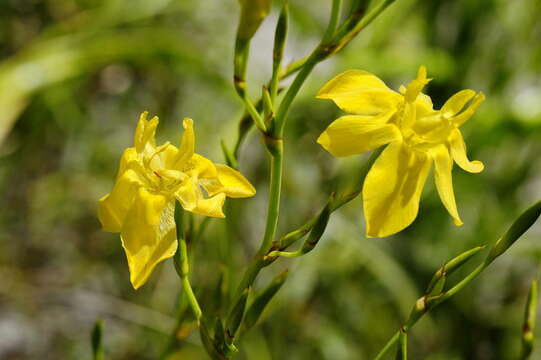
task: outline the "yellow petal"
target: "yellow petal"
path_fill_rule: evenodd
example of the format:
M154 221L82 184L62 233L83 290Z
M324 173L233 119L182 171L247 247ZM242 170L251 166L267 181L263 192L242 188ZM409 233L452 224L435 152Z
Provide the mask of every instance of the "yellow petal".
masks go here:
M367 237L382 237L391 235L398 232L411 224L416 217L418 212L420 198L431 164L430 158L423 153L411 151L407 145L399 141L390 143L373 165L366 178L363 188L363 204L366 223Z
M190 159L191 159L194 153L195 145L195 135L193 125L193 120L189 118L185 118L183 121L184 132L182 136L180 146L177 157L177 164L181 164Z
M124 173L129 167L132 162L136 162L138 158L137 152L135 148L134 147L130 147L126 149L125 150L121 156L119 168L117 174L117 181Z
M364 115L373 115L396 108L402 97L387 87L384 82L372 74L365 71L357 70L349 70L335 77L322 87L316 98L325 99L331 99L343 110L349 113Z
M163 150L160 155L162 162L162 163L166 169L175 169L175 165L177 161L178 157L179 149L175 146L171 144L167 144Z
M128 169L118 178L110 194L103 197L99 200L98 211L98 217L104 231L113 232L120 232L124 220L133 202L139 188L143 185L136 173L132 170Z
M447 100L441 109L442 115L447 118L451 118L460 112L469 101L476 95L475 91L469 89L465 89L458 92L452 96Z
M436 186L438 193L443 204L453 219L455 225L460 226L463 224L459 216L456 204L452 180L452 171L453 161L450 156L449 151L445 145L439 145L430 150L430 154L434 161L435 169L435 174L434 172Z
M416 113L418 117L421 116L426 116L434 112L432 100L429 96L423 93L420 93L417 98L415 103L416 107Z
M371 116L353 115L341 117L330 124L317 140L320 145L334 156L341 157L358 154L372 150L384 144L401 139L401 133L396 125L387 123L388 119L394 114L389 112L376 116Z
M422 90L426 84L432 80L426 77L427 74L425 66L421 65L418 70L417 78L409 83L406 89L404 96L406 101L411 103L415 101Z
M478 173L484 170L484 164L480 161L471 161L467 158L466 149L466 145L460 131L458 129L454 129L451 133L449 137L449 141L451 153L453 159L462 169L471 173Z
M256 192L255 188L252 185L240 172L233 169L225 165L220 164L216 164L216 168L218 171L218 175L217 177L219 181L224 187L220 190L223 192L229 197L236 198L242 198L254 196Z
M154 117L149 121L147 121L148 112L144 111L141 115L135 132L134 141L134 145L138 153L142 153L148 143L150 145L155 148L155 134L159 121L158 117Z
M145 283L155 267L160 261L173 256L177 249L176 230L174 219L174 202L160 195L154 195L141 188L138 192L122 227L121 235L122 243L126 253L130 272L130 281L136 290Z
M192 211L192 212L203 215L207 216L212 217L224 218L225 216L222 209L226 196L224 193L220 193L207 199L201 198L199 199L196 207Z
M466 109L456 116L455 115L452 119L453 124L458 127L465 123L474 114L477 109L485 99L484 93L480 92L472 99L470 106Z
M224 187L222 183L218 180L218 176L213 178L205 179L199 179L199 183L205 190L209 196L212 196L222 192L224 192Z
M163 170L156 171L156 174L161 177L164 178L175 181L176 182L181 182L189 178L189 176L183 172L178 170L174 170L167 169Z
M425 115L434 111L433 108L433 103L431 98L427 95L421 92L420 92L417 97L416 101L415 101L417 113L421 116L425 116ZM399 92L403 95L407 94L406 93L407 88L405 86L401 85L399 88Z
M186 163L184 171L192 176L199 178L215 178L218 174L215 164L210 160L198 154L193 154L193 157Z
M399 126L404 137L408 137L411 133L411 129L415 124L418 118L417 111L418 108L417 103L405 102L404 105L402 115L399 119L398 126Z
M201 191L198 186L192 178L187 178L189 179L184 180L174 194L176 198L180 203L184 209L188 211L192 211L196 207L198 202L202 197Z

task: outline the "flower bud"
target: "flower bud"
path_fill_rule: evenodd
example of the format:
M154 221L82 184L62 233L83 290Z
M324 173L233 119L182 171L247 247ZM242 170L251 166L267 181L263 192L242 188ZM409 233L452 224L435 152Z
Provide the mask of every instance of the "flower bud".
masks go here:
M269 13L271 5L271 0L239 0L241 7L241 14L237 34L237 38L243 40L248 40L252 38L262 22Z
M515 221L507 231L493 246L485 261L489 264L502 254L532 226L541 214L541 201L539 201L522 213Z
M234 306L229 315L227 319L226 326L227 343L232 344L238 329L244 316L246 305L247 300L249 293L250 288L246 288L237 302Z
M244 325L247 330L254 326L257 322L266 307L270 301L278 291L284 283L287 278L288 274L288 270L286 270L273 279L265 289L261 293L257 295L252 303L248 309L244 321Z

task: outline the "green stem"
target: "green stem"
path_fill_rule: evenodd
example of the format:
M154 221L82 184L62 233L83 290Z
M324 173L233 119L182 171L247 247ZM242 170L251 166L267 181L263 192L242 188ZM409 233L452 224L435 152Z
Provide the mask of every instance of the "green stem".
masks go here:
M268 253L269 254L265 256L266 260L268 258L278 257L279 256L289 258L293 258L298 257L304 255L304 252L300 251L302 250L299 250L290 252L286 251L272 251Z
M191 308L196 319L199 322L202 315L202 311L200 307L189 280L189 263L187 251L187 246L185 236L183 236L178 239L179 243L179 247L177 251L178 256L175 257L176 263L177 272L179 275L183 289L185 292L190 308Z
M407 360L407 332L405 329L401 329L399 336L399 343L396 358L396 360Z
M282 71L280 74L280 80L282 80L292 75L301 69L304 65L308 57L304 57L304 58L299 59L291 63L284 69Z
M186 300L193 313L198 325L201 326L201 320L203 313L190 283L189 277L190 269L187 244L187 235L184 223L184 211L177 201L175 205L174 215L178 245L177 251L174 256L174 263L175 269L180 279L182 287L185 297L181 298ZM182 322L182 315L185 304L183 301L179 300L177 308L178 316L177 323L164 350L158 358L165 359L169 353L173 350L176 338L176 334ZM195 239L198 235L194 234L193 219L190 219L192 223L189 229L191 240Z
M275 235L278 218L282 173L282 164L283 148L282 139L288 112L292 103L308 76L316 65L334 52L335 47L326 44L321 42L312 52L305 61L301 60L297 65L301 69L288 89L277 110L275 118L268 130L264 133L267 144L267 148L271 153L272 157L269 202L264 239L255 257L245 272L237 291L235 299L238 299L246 288L250 286L254 281L261 269L274 261L263 258L272 249L272 241ZM333 38L337 38L334 30L340 14L340 10L341 0L333 0L333 8L326 33L334 33ZM373 20L392 1L385 0L386 6L378 7L368 15L369 19L365 23L364 27ZM269 144L269 141L279 144L279 152L274 144ZM346 43L354 37L352 36L346 42ZM287 72L282 77L289 75ZM357 32L362 29L362 26Z
M267 147L271 155L271 168L270 173L269 196L266 224L263 240L256 255L246 270L237 290L234 304L242 294L255 280L260 270L268 264L269 262L264 259L264 255L271 249L273 239L274 239L278 222L279 214L280 199L282 178L283 144L282 140L273 138L267 135L265 138Z
M286 118L290 107L293 101L304 82L315 66L320 60L321 54L320 56L319 47L313 51L304 64L301 70L297 75L291 85L288 89L280 105L276 114L275 123L276 123L274 136L281 138L282 137Z
M395 0L383 0L378 3L368 14L364 15L363 11L351 15L347 22L346 20L343 25L338 28L329 43L332 49L329 53L333 54L339 51L346 45L361 31L365 28L383 12L386 8L392 4Z
M246 94L242 97L242 99L245 105L246 111L249 113L253 120L256 126L260 131L265 132L266 130L266 126L263 119L253 104L248 98Z
M377 355L374 360L381 360L386 353L392 348L393 348L398 341L399 341L400 335L400 331L397 331L391 338Z
M323 44L325 44L334 34L339 17L342 0L333 0L331 14L327 28L320 44L313 51L303 64L301 70L297 75L285 95L278 109L275 120L276 124L274 135L280 138L282 137L286 119L290 107L293 101L306 79L317 63L325 59L326 55Z
M407 322L407 326L402 327L408 331L418 322L418 320L428 312L457 293L477 276L490 264L485 261L479 265L467 276L461 281L442 295L427 299L421 298L426 307L415 312L413 312ZM397 331L375 358L375 360L379 360L398 342L400 335L400 331Z
M282 10L280 14L276 28L273 51L273 61L272 74L270 84L270 94L271 100L273 107L277 98L280 75L280 71L283 54L286 41L287 38L289 13L287 0L283 4ZM274 107L273 108L274 113Z
M431 309L432 308L447 300L458 292L464 287L468 284L484 270L489 264L485 261L477 266L471 273L441 296L437 298L433 304L430 304Z
M256 256L263 256L269 250L271 243L275 236L278 221L281 189L282 177L283 151L283 144L281 140L279 140L274 143L277 145L271 159L270 185L269 186L269 200L267 214L267 219L263 241Z
M191 286L188 276L186 276L181 279L182 285L187 297L188 302L194 314L194 315L198 322L199 322L202 316L202 311L200 307L196 297Z
M331 39L334 34L340 15L341 11L342 0L333 0L332 8L331 13L330 20L327 27L326 31L322 39L322 43L326 43L327 42Z

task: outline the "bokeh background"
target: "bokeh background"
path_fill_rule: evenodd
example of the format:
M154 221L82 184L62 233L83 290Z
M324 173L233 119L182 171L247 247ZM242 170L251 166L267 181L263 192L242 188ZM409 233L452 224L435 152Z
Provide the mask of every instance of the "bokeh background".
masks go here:
M104 320L104 342L107 359L156 359L175 323L175 306L180 288L171 260L163 263L144 287L136 292L130 286L126 260L117 234L102 233L96 217L97 199L111 190L121 151L130 145L138 116L144 109L160 116L159 140L178 140L183 116L195 118L198 152L223 163L220 140L232 147L242 107L232 87L232 52L239 7L235 0L0 0L0 338L0 359L91 359L90 333L96 319ZM356 199L335 213L317 249L301 259L281 259L261 273L258 288L287 267L290 275L258 327L242 339L239 359L371 359L405 319L416 298L420 296L435 270L453 256L472 247L494 242L521 211L541 196L541 5L538 1L471 0L399 0L339 54L317 66L293 106L286 131L286 154L280 235L296 227L316 213L332 189L336 173L353 178L364 157L336 160L314 143L318 135L341 112L331 103L313 97L326 80L345 69L358 68L374 72L395 88L413 78L420 63L426 65L433 80L427 89L438 107L455 92L466 87L485 92L487 100L463 129L471 158L483 160L487 170L477 175L454 170L455 191L465 226L456 228L441 204L429 177L418 219L407 230L386 239L365 239L361 199ZM520 331L529 282L537 276L541 251L541 225L539 221L515 246L458 295L422 320L410 335L411 359L517 359L520 349ZM264 228L268 164L259 136L252 132L241 151L240 168L258 189L256 198L229 201L227 221L212 221L195 249L193 284L205 307L218 312L214 291L220 278L227 278L224 289L235 287L241 269L256 250ZM285 62L305 57L323 34L330 8L329 0L290 1L291 19ZM254 96L270 75L271 46L279 1L254 38L249 68L249 84ZM188 311L175 359L205 359L196 332L190 332L190 315ZM532 358L541 359L540 350Z

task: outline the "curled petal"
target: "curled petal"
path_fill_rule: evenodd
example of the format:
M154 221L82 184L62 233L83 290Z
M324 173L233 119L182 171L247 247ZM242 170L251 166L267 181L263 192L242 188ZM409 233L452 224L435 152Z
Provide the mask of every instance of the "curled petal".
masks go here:
M168 143L160 154L161 160L164 167L164 168L169 169L175 169L175 165L178 157L179 149L175 146L169 143L169 145Z
M99 200L98 211L98 217L104 231L113 232L120 232L122 225L135 197L138 190L143 184L136 173L132 170L128 169L118 178L111 193L106 195Z
M189 118L185 118L183 121L184 132L181 139L179 150L177 156L177 164L181 164L190 159L191 159L194 153L195 145L195 135L193 125L193 120Z
M160 261L173 256L177 249L176 230L174 219L174 202L160 195L154 195L141 188L138 192L122 227L121 235L122 243L127 257L130 273L130 281L136 290L145 283L155 267Z
M426 77L427 74L425 66L421 65L418 70L417 78L409 83L406 89L404 96L406 101L411 103L415 101L422 90L426 84L432 80Z
M453 117L452 120L453 124L458 127L465 123L474 114L477 109L485 99L484 93L480 92L471 100L471 104L463 111L459 114Z
M453 159L462 169L471 173L478 173L484 170L484 164L480 161L470 161L467 157L466 149L466 145L460 131L458 129L454 129L451 133L449 137L449 141L451 153Z
M212 161L198 154L193 154L192 158L187 164L187 168L186 172L189 174L198 178L215 178L218 174L216 166Z
M421 92L420 92L417 97L415 101L417 112L421 115L419 116L424 116L429 113L433 112L433 103L431 98L427 95ZM403 95L405 94L407 89L405 86L401 85L399 88L399 92Z
M205 190L209 196L213 196L221 192L224 192L224 187L222 183L218 180L218 176L213 178L207 179L199 179L199 183Z
M415 104L416 104L417 114L420 116L424 116L434 111L433 108L433 103L431 98L427 95L423 93L420 93L417 98Z
M444 145L439 145L430 150L430 156L433 158L435 167L435 182L438 193L443 204L453 219L455 225L460 226L463 224L459 216L456 203L452 181L452 173L453 161L446 146Z
M382 145L401 139L401 132L395 124L386 123L394 112L388 112L377 116L350 115L341 117L330 124L317 140L320 145L334 156L341 157L358 154L372 150Z
M400 101L401 96L387 87L384 82L372 74L365 71L357 70L349 70L335 77L322 87L316 98L325 99L331 99L345 112L362 115L374 115L384 111L388 111L395 108Z
M164 170L157 171L154 173L163 178L178 182L181 182L190 177L183 172L178 170L172 170L166 169Z
M180 203L183 208L188 211L192 211L197 206L198 202L203 196L198 186L192 178L189 178L183 181L175 193L175 197Z
M224 218L225 216L222 209L226 196L223 192L216 195L206 199L202 198L199 199L196 207L192 211L192 212L203 215L207 216L212 217Z
M155 135L156 129L159 123L159 119L155 116L149 121L147 120L148 112L146 111L141 114L135 133L134 140L134 144L137 151L139 153L143 152L147 144L152 145L150 146L155 147Z
M232 198L241 198L255 196L256 190L250 183L241 173L231 168L224 165L217 164L216 166L218 170L218 177L207 179L200 179L199 182L210 196L213 196L219 193L223 193Z
M222 190L228 197L235 198L242 198L254 196L256 192L255 188L252 185L240 172L233 169L225 165L219 164L215 164L218 171L218 175L217 177L219 181L223 186Z
M403 143L399 141L390 143L373 165L366 178L363 188L363 204L366 222L367 237L382 237L391 235L398 232L411 224L417 215L421 193L431 166L431 159L421 152L413 151Z
M399 119L399 125L402 131L404 137L408 137L411 133L411 129L416 123L418 118L417 113L418 105L413 103L407 102L404 105L402 115Z
M476 95L475 91L469 89L465 89L458 92L446 101L441 110L442 115L447 118L451 118L460 112L469 101Z
M124 173L129 167L130 169L130 164L137 161L138 159L138 155L136 149L133 147L128 147L123 153L121 157L120 162L119 168L117 174L117 181Z

